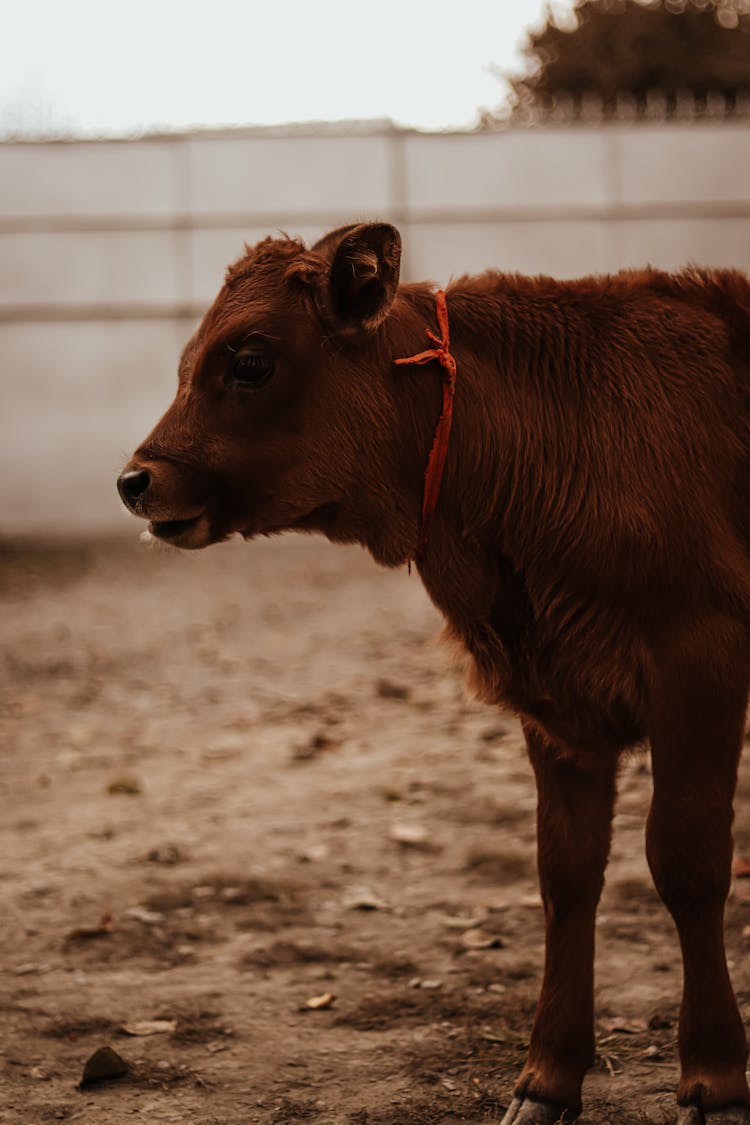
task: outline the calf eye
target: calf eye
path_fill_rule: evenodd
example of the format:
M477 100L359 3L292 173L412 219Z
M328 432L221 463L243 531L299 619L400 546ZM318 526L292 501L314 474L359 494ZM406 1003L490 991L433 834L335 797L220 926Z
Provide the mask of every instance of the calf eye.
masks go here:
M268 352L256 350L245 350L237 353L234 358L231 369L231 379L236 386L249 390L257 390L268 382L273 374L275 366L275 360Z

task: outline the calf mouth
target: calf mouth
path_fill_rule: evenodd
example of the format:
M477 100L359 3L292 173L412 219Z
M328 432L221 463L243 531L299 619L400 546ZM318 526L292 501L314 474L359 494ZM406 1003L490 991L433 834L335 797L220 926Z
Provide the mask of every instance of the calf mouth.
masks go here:
M162 541L184 549L198 549L209 544L212 540L208 521L204 512L198 515L187 519L173 520L152 520L149 524L149 530L154 537Z

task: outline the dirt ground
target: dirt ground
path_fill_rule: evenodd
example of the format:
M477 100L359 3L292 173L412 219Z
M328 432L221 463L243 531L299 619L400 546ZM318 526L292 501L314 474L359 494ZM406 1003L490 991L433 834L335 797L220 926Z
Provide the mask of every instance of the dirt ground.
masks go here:
M440 621L415 576L378 570L363 553L304 538L224 545L196 555L149 550L135 542L39 547L5 544L0 555L2 634L2 844L0 1121L5 1125L59 1121L123 1123L401 1125L496 1121L501 1117L522 1059L539 980L543 936L534 860L534 790L516 722L465 698L461 678L435 641ZM598 924L598 1061L586 1085L586 1122L661 1123L671 1120L676 1072L675 1037L681 975L672 926L651 889L641 843L649 790L648 762L636 755L623 768L614 850ZM750 880L736 879L728 914L728 946L743 1010L750 1011ZM78 1088L88 1059L107 1045L125 1062L123 1075ZM749 851L750 772L744 770L738 804L738 854Z

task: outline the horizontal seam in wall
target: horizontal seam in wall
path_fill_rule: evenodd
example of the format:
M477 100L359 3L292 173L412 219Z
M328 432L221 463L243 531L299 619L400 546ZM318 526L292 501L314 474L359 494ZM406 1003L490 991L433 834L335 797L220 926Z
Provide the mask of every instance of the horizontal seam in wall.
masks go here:
M167 321L196 320L204 313L208 302L191 304L155 305L123 303L66 305L56 304L17 304L0 307L0 324L111 322L116 321Z
M399 221L404 224L541 223L576 221L600 222L623 221L662 221L688 219L750 219L750 202L745 200L722 202L657 203L602 205L574 205L510 207L441 207L429 208L399 207ZM36 216L0 216L0 234L24 235L43 234L198 232L259 228L272 232L308 226L330 226L352 217L353 212L291 212L283 217L251 212L166 217L158 216ZM381 219L388 217L391 212L386 208L373 211Z

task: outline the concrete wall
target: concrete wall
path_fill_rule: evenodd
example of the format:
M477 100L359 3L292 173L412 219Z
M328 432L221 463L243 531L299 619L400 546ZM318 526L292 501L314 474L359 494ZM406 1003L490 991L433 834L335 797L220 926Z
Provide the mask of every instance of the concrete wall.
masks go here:
M280 228L310 238L351 219L377 217L396 222L405 238L404 276L446 282L451 275L489 267L569 276L649 263L672 269L688 261L750 268L750 125L719 123L518 129L497 133L435 135L401 132L386 128L189 135L124 142L0 143L0 534L107 530L127 526L112 485L117 469L172 397L176 362L181 346L243 244Z

